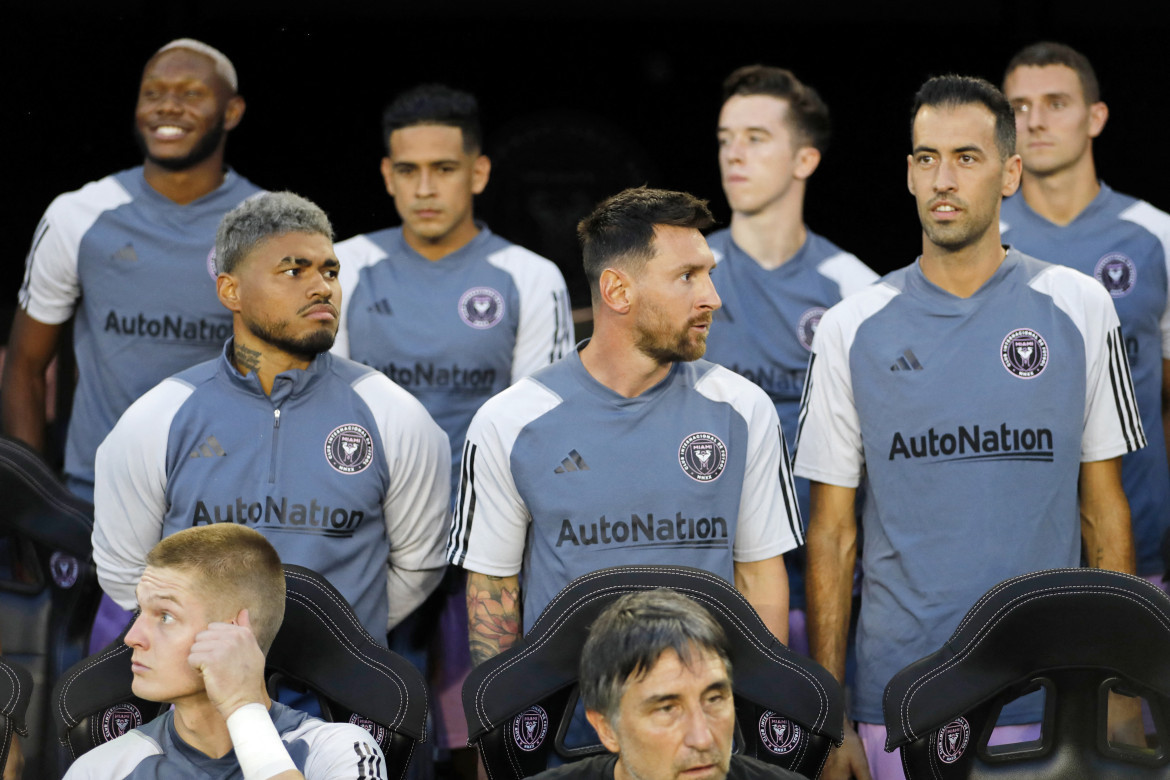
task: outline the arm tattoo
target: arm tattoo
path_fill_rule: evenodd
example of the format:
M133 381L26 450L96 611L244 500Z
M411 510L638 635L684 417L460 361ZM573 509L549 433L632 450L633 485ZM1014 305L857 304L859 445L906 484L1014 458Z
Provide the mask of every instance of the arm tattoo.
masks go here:
M520 636L520 605L518 576L498 577L469 572L467 586L468 621L471 659L474 666L510 648Z
M233 357L238 369L246 369L252 372L257 372L260 365L260 357L261 353L235 343Z

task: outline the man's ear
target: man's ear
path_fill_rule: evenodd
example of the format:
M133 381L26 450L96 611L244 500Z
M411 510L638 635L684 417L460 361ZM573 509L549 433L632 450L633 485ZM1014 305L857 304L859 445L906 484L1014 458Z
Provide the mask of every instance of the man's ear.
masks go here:
M216 279L217 295L221 303L230 311L237 314L241 309L239 298L238 281L232 274L224 272L219 274Z
M821 160L821 152L815 147L807 146L799 149L796 154L796 164L793 171L794 178L801 180L807 180L817 168Z
M619 745L616 733L609 721L602 713L596 710L586 709L585 714L588 721L593 727L599 736L604 747L611 753L620 753Z
M392 174L393 163L389 157L382 158L380 168L387 192L393 197L395 195Z
M234 94L227 102L225 106L224 117L224 129L229 131L238 126L243 117L246 108L246 104L243 97Z
M607 268L602 272L599 282L599 291L601 302L614 311L620 314L625 314L629 311L633 296L629 276L616 268Z
M479 195L484 191L490 177L491 165L490 158L485 155L481 154L474 161L472 167L472 176L471 187L473 195Z

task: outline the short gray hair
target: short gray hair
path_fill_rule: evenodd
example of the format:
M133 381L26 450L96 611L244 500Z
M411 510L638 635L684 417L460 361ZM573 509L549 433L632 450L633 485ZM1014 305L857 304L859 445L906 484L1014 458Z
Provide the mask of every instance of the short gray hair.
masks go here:
M258 244L270 238L296 232L319 234L332 240L334 235L332 226L324 211L307 199L288 191L260 193L246 200L223 217L217 231L215 246L215 267L217 273L231 273Z
M156 51L152 58L172 49L183 49L195 52L211 59L215 66L215 71L234 92L238 92L238 81L236 69L228 57L217 49L201 41L190 38L180 38L166 44Z
M580 694L586 709L598 711L614 723L628 683L649 673L665 650L674 650L685 665L689 666L696 661L696 650L714 653L722 660L730 678L732 668L727 637L721 625L697 602L672 590L656 589L625 594L606 607L592 625L581 655L579 677Z

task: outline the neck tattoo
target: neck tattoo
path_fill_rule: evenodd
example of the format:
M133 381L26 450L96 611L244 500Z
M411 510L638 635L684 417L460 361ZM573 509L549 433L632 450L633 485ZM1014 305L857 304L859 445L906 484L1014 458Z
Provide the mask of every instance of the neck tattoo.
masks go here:
M242 371L245 369L252 372L257 372L260 365L260 359L261 353L238 344L234 345L234 358L237 368Z

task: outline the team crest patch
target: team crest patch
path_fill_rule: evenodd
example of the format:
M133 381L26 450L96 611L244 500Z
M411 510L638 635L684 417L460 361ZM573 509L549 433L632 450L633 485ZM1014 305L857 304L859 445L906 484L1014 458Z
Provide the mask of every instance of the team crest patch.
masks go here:
M326 459L336 471L346 474L359 473L369 466L373 459L374 451L372 436L361 426L356 424L347 424L335 428L327 437L324 449Z
M354 712L349 719L349 723L359 726L369 732L374 739L379 745L383 745L386 734L386 729L381 725Z
M802 732L799 726L787 718L768 710L761 715L758 727L758 732L765 747L771 752L778 755L786 755L796 748L802 738Z
M1131 292L1136 282L1137 270L1135 265L1131 259L1122 253L1114 252L1105 255L1097 263L1094 270L1094 276L1109 292L1113 298L1123 297Z
M799 341L807 350L811 351L812 343L818 326L822 317L827 309L823 307L814 307L809 309L802 314L797 327L797 333Z
M115 739L130 731L143 725L144 719L138 708L129 702L122 702L106 710L103 715L101 725L103 735L106 741Z
M940 760L948 765L957 761L963 754L969 742L970 734L970 725L965 719L960 717L939 729L937 733L937 753Z
M467 290L461 297L459 303L459 314L463 321L472 328L479 329L489 329L499 323L503 317L505 306L503 297L498 291L489 287L478 287Z
M525 710L513 718L512 725L512 734L514 741L519 748L527 752L533 751L540 747L546 737L548 729L548 717L546 711L537 704Z
M683 440L679 450L679 463L684 472L693 479L700 482L711 482L718 478L724 470L727 460L727 451L723 442L711 433L699 432L690 435Z
M69 589L77 582L80 568L78 559L71 555L55 550L50 557L50 569L53 580L57 586L63 589Z
M1004 339L1001 346L1001 360L1006 370L1015 376L1024 379L1036 378L1044 369L1048 361L1048 347L1043 337L1034 330L1022 328L1011 331Z

